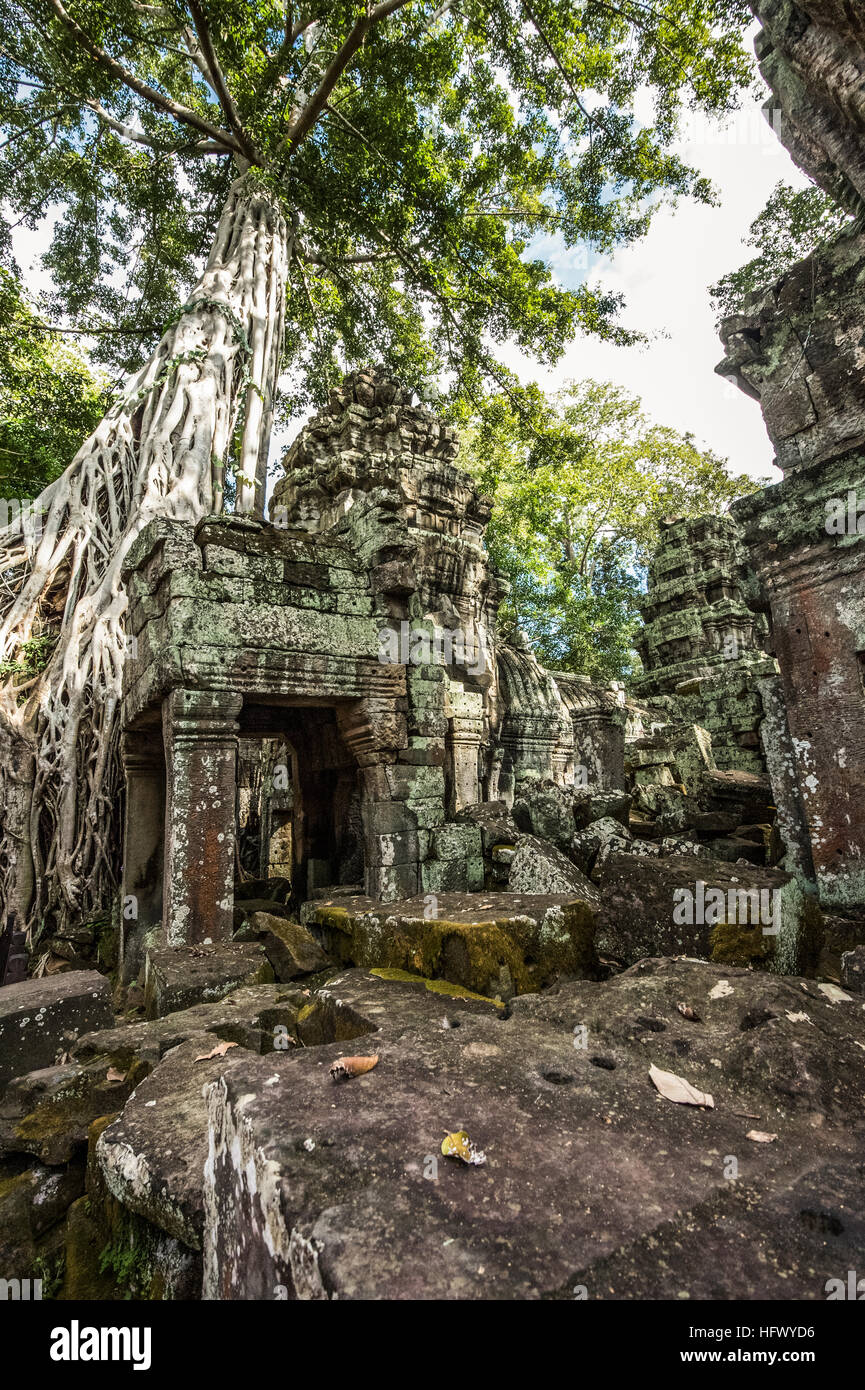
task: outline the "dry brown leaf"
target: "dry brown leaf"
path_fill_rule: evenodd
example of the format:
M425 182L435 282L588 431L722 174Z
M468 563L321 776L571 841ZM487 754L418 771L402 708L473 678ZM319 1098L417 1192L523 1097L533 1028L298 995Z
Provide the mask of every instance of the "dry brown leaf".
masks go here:
M774 1141L778 1138L777 1134L756 1130L751 1130L747 1133L746 1138L755 1142L764 1143L769 1143Z
M106 1080L110 1082L120 1082L124 1080L126 1073L112 1066L108 1070L106 1074Z
M379 1060L378 1054L371 1056L341 1057L330 1066L330 1075L334 1081L349 1079L363 1074L372 1070L377 1064Z
M662 1070L650 1064L649 1073L650 1077L659 1092L667 1099L679 1104L687 1104L714 1108L714 1100L710 1094L701 1092L685 1080L675 1074Z
M676 1006L679 1013L685 1018L692 1021L698 1022L702 1021L701 1017L690 1005L683 1001L679 1001Z
M197 1062L203 1060L208 1060L220 1056L224 1056L228 1049L239 1045L234 1042L229 1042L225 1041L216 1045L211 1052L197 1056L194 1060Z

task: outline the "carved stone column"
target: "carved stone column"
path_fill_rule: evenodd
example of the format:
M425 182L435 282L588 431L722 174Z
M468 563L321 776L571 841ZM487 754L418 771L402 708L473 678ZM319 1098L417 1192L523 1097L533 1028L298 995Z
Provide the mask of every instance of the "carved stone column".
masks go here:
M405 714L400 707L404 700L370 696L338 710L338 723L342 737L357 759L363 778L362 816L364 829L365 893L381 902L416 896L419 888L419 844L417 815L411 804L415 784L423 775L436 771L441 778L441 769L419 768L397 764L398 752L409 747Z
M477 804L479 797L478 773L480 748L483 735L483 698L479 693L467 692L452 684L448 692L446 709L449 716L450 736L452 759L452 809L455 814L465 806Z
M243 698L233 693L175 689L162 704L167 773L167 788L163 919L167 946L231 939L232 930L235 841L235 809L238 718Z

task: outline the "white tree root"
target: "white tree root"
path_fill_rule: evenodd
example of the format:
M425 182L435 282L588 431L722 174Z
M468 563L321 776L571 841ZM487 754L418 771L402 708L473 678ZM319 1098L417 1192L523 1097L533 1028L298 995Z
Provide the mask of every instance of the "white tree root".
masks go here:
M0 906L32 927L47 916L54 927L103 911L116 884L119 864L119 709L126 642L122 623L127 603L120 572L131 544L150 520L159 515L195 522L222 507L222 476L241 410L245 406L238 472L237 510L261 513L273 403L281 351L288 252L286 225L280 210L253 175L245 174L231 186L206 268L177 322L168 327L158 347L64 472L38 499L42 534L12 524L0 531L0 662L19 662L23 643L48 633L53 643L47 665L26 684L13 674L0 683L0 775L3 797L0 824Z

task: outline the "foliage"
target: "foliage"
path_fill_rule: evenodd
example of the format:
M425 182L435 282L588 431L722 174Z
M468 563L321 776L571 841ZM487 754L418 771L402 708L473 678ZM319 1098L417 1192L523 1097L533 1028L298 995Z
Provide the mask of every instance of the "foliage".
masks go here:
M697 448L692 436L649 422L638 400L617 387L589 380L571 384L551 400L534 387L526 392L519 411L502 395L487 400L482 413L466 417L462 463L496 502L487 536L491 557L513 586L502 613L505 621L523 628L546 666L604 677L625 678L636 660L629 643L638 621L637 600L645 585L645 572L663 517L715 513L759 485L746 476L732 477L717 454Z
M0 267L0 494L7 499L35 498L64 469L105 412L104 384L94 375L84 357L55 334L47 331L27 302L15 277Z
M205 255L231 179L250 164L282 199L292 230L285 343L289 374L282 412L320 405L345 368L383 357L415 388L445 371L454 399L478 395L484 377L511 388L495 357L496 345L508 338L550 363L578 330L628 342L617 298L587 284L565 291L532 253L532 241L547 230L604 252L643 235L658 205L685 195L710 201L711 187L671 151L683 107L718 115L733 108L753 74L740 40L751 15L744 0L379 0L311 0L297 7L270 0L68 0L0 0L0 200L19 224L34 228L52 204L62 208L46 260L56 286L43 307L97 334L100 362L126 374L150 352ZM633 114L634 97L647 90L654 100L652 124L640 126ZM0 251L9 238L9 221L0 227Z
M739 312L748 296L768 287L796 263L810 255L818 246L836 234L851 221L851 215L816 186L796 190L780 181L774 189L765 207L751 225L745 244L758 248L759 254L739 269L726 275L709 290L720 318Z

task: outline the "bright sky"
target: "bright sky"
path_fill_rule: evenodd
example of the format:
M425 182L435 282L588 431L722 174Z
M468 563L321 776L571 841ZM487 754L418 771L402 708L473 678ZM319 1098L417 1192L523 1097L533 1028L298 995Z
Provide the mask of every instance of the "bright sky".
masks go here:
M539 380L546 390L559 388L568 378L590 377L614 382L642 399L645 410L657 423L693 433L697 441L728 459L732 472L779 480L758 404L713 372L723 353L707 288L757 253L741 241L779 179L800 188L807 184L761 113L761 99L739 113L725 129L700 121L675 151L712 180L721 201L712 208L683 200L676 209L657 212L648 237L589 268L588 280L625 296L626 306L619 318L625 325L648 333L653 339L648 347L619 347L584 338L573 343L554 370L541 369L517 349L505 358L524 380ZM579 251L566 249L560 238L550 236L534 252L547 257L564 286L574 286L587 277L579 266Z
M719 195L718 206L706 207L683 200L675 210L660 210L646 239L590 266L588 279L626 296L621 321L652 336L648 347L619 347L583 337L572 344L554 370L543 369L517 349L504 350L505 359L524 380L539 380L546 390L555 390L570 378L592 377L613 382L641 398L647 414L658 423L693 433L698 444L709 447L728 460L732 471L779 479L758 405L713 372L722 355L707 288L754 254L741 241L779 179L800 187L806 183L763 117L759 100L738 114L724 129L699 121L676 150L688 162L710 178ZM21 228L14 236L15 254L32 295L48 285L38 261L49 244L54 217L33 233ZM576 285L587 276L576 250L566 248L559 237L551 236L533 246L533 254L546 256L563 285ZM298 430L296 423L272 446L272 461ZM650 122L649 106L637 115Z

